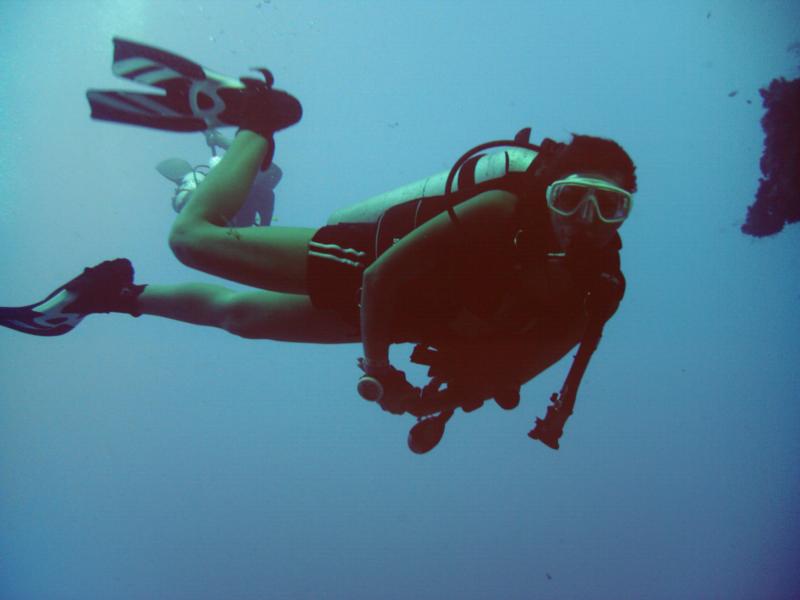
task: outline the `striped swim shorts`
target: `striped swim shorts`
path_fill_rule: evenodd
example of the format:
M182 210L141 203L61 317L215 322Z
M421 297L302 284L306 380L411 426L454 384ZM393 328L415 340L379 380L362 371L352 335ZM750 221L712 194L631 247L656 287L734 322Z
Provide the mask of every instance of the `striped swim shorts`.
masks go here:
M348 322L359 325L359 306L363 272L375 259L374 253L376 228L374 224L364 223L345 223L321 227L314 235L309 243L308 260L308 292L313 306L317 308L335 310Z

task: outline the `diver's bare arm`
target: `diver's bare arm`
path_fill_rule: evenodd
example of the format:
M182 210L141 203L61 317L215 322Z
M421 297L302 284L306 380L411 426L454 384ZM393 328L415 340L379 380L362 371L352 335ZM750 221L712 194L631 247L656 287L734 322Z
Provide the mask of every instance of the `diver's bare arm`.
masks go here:
M388 250L364 272L361 302L361 329L365 357L370 365L388 363L388 350L392 340L392 328L397 292L400 285L420 275L436 261L447 254L444 249L464 242L464 236L473 244L490 243L499 236L514 236L514 220L517 198L508 192L492 191L480 194L456 206L457 225L447 212L439 215L413 231Z

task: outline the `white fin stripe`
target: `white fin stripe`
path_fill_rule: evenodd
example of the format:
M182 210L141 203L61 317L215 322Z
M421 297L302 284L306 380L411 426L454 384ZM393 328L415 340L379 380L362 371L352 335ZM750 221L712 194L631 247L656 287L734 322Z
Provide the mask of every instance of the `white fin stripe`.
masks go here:
M175 70L153 62L152 60L141 58L131 58L114 63L112 70L113 74L149 85L153 85L163 80L176 79L184 79L185 77ZM158 69L142 73L131 78L128 74L144 69L152 68L157 66Z
M142 94L133 93L117 92L127 100L127 102L122 102L113 96L107 95L96 96L94 100L100 103L125 112L130 112L135 108L130 105L134 104L142 114L147 115L157 114L164 116L186 117L184 113L172 109L166 105L153 100Z
M30 320L31 322L45 329L49 329L66 325L73 328L81 322L86 315L81 315L74 313L55 313L57 314L43 315ZM63 318L64 320L56 324L51 321Z
M61 291L48 301L36 306L34 311L41 313L45 313L57 309L60 305L64 305L68 303L68 301L74 300L74 294L70 294L66 289L62 289Z

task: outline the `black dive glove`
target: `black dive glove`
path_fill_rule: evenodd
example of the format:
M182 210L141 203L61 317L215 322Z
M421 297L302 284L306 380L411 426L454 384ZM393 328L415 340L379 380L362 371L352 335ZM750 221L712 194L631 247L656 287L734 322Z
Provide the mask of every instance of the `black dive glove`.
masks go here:
M365 374L359 380L357 389L361 397L369 401L376 401L384 410L394 414L403 414L411 404L419 399L420 389L413 386L407 381L404 373L387 364L379 366L368 365L366 359L360 358L357 365Z

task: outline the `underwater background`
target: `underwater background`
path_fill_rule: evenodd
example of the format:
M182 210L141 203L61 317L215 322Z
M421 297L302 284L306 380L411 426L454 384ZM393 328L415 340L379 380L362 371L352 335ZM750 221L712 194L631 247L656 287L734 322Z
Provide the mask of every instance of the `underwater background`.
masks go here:
M167 246L173 186L153 169L157 161L177 155L199 165L210 157L203 137L90 121L86 88L141 88L111 76L112 37L118 35L171 50L231 76L263 64L305 105L302 123L278 135L277 225L320 226L335 209L446 169L469 147L532 126L534 143L546 136L565 142L572 132L612 137L628 149L638 166L639 188L632 216L621 230L628 292L595 354L558 452L525 436L567 374L569 356L524 387L520 408L507 413L491 403L471 414L456 413L440 446L424 457L410 453L405 438L415 419L388 415L356 395L358 345L317 346L244 340L219 331L148 317L93 315L67 336L46 339L0 329L0 596L1 600L98 599L494 599L788 599L800 597L800 341L800 226L760 240L739 232L758 185L763 138L759 89L776 77L797 77L800 8L788 1L408 1L404 2L252 0L189 2L1 0L0 5L0 305L29 305L97 261L123 256L133 260L139 282L218 281L180 265ZM391 356L405 369L410 346L396 346ZM414 365L409 376L422 384L424 371Z

